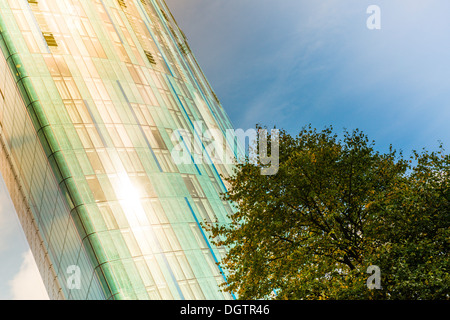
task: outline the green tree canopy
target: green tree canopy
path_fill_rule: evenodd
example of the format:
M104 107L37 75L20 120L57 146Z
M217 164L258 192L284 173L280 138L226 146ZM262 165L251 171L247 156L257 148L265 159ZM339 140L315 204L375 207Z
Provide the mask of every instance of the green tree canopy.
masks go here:
M448 251L449 247L450 201L449 177L450 173L450 158L441 147L437 152L415 152L408 160L390 147L387 153L376 151L366 135L359 131L345 132L341 140L331 127L319 131L308 126L294 137L281 129L279 136L279 169L276 175L261 176L261 163L249 161L237 165L234 175L227 179L230 187L224 198L236 205L236 212L231 216L229 225L210 226L215 244L228 247L228 254L220 263L227 273L227 283L223 289L237 294L240 299L274 298L279 299L448 299L450 281ZM377 265L381 271L381 290L368 290L366 283L368 278L367 267Z

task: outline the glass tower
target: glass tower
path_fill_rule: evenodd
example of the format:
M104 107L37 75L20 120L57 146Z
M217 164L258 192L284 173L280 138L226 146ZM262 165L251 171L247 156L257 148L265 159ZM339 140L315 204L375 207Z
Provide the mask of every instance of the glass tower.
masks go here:
M0 0L0 168L50 297L54 299L229 299L234 297L219 290L226 277L218 264L226 249L213 246L202 223L227 223L227 216L234 209L219 196L227 190L222 177L231 174L233 165L218 161L204 140L219 141L233 157L235 152L226 133L232 129L230 121L196 61L183 34L163 0ZM178 143L191 143L198 152L189 154L191 161L175 161L171 153ZM195 161L199 153L208 161ZM215 134L204 135L207 130Z

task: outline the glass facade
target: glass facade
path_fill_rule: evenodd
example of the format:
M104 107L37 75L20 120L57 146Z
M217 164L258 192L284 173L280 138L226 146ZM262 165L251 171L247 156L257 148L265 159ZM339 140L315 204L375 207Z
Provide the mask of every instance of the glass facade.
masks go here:
M221 292L219 287L226 277L218 264L226 249L212 246L202 223L227 223L227 216L234 209L219 196L227 190L221 176L230 175L233 165L216 161L202 140L202 130L210 130L224 138L232 125L196 61L183 34L163 0L0 0L0 167L50 296L54 299L232 299L231 295ZM185 129L194 137L193 142L212 162L177 163L170 154L175 146L173 133ZM74 288L72 271L75 265L81 283ZM225 138L227 151L234 155L234 149Z

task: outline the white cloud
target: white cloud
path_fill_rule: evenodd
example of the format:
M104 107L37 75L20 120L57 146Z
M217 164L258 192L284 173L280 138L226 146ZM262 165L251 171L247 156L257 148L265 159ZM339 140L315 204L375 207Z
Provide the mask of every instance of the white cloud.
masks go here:
M0 295L3 299L26 300L38 300L49 299L33 256L30 250L24 234L21 227L13 205L1 175L0 176L0 261L2 261L0 268ZM15 273L18 267L19 271Z
M14 221L14 215L11 213L14 209L11 201L9 197L8 192L4 183L2 177L0 173L0 252L4 250L9 242L10 236L14 232L17 225L17 221Z
M40 275L38 269L31 251L27 251L23 256L23 261L19 271L10 282L10 288L13 301L14 300L48 300L49 298Z

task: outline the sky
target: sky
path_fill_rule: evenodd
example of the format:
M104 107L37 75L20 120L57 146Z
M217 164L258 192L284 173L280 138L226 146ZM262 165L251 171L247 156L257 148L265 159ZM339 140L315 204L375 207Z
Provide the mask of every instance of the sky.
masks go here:
M38 300L49 299L44 287L32 254L29 247L5 185L3 179L0 179L0 300Z
M450 116L450 22L448 15L450 4L448 0L247 0L165 0L187 37L190 46L236 129L249 129L258 124L285 129L294 136L304 126L309 124L319 129L332 124L337 133L358 128L374 140L379 151L387 151L390 144L408 156L413 149L436 149L441 140L445 146L450 144L450 134L447 120ZM4 188L0 182L0 299L46 298L23 234ZM381 29L367 29L367 7L377 5L381 10Z
M411 149L436 148L438 140L449 141L449 132L446 120L450 114L450 96L449 87L450 21L446 16L450 7L450 2L443 0L369 0L225 0L166 0L179 24L187 36L194 53L236 128L254 128L256 123L282 128L293 134L298 133L302 127L310 123L319 129L332 124L337 132L359 128L384 151L390 144L410 155ZM381 10L381 30L368 30L366 21L371 16L365 12L370 5L378 5Z

